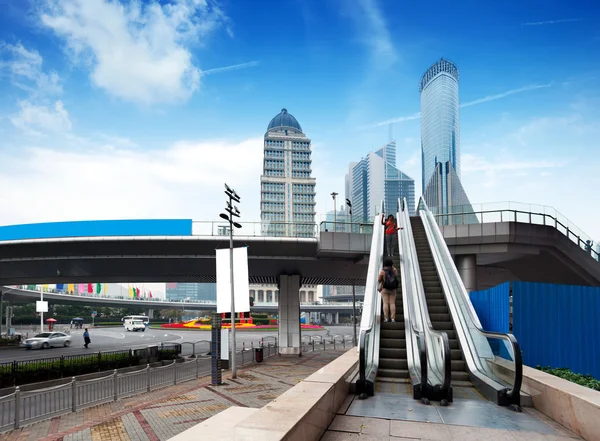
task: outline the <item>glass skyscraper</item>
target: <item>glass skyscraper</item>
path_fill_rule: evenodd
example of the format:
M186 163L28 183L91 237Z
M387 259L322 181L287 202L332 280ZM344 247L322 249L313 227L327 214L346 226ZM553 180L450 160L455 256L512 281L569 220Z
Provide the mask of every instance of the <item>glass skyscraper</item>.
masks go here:
M396 141L392 141L376 151L370 153L358 162L351 163L345 178L346 198L351 199L352 205L354 222L371 222L378 212L380 202L384 200L386 213L395 215L398 209L398 199L406 198L410 213L414 213L415 207L415 181L396 167Z
M458 92L459 72L457 66L452 62L442 58L427 70L420 81L421 109L422 183L422 190L426 202L431 210L437 214L447 214L472 211L471 206L460 180L460 143L459 98ZM455 223L451 217L442 217L444 223Z
M264 155L263 174L261 178L261 222L264 235L276 236L313 237L315 232L315 188L316 180L311 175L311 141L302 131L300 124L285 108L271 120L264 138Z

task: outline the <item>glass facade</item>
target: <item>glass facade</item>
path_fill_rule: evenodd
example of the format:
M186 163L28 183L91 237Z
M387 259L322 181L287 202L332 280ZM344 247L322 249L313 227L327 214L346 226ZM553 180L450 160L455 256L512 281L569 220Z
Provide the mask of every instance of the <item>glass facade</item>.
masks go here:
M172 301L216 301L216 284L212 283L166 283L166 299Z
M264 152L263 173L261 177L261 212L262 234L269 236L313 237L315 233L315 188L316 180L312 177L311 142L302 131L301 127L297 121L285 108L271 120L264 138Z
M441 59L430 67L423 76L420 83L421 105L421 136L422 158L422 191L429 207L434 211L440 213L446 213L450 205L470 205L469 201L460 181L460 138L458 86L459 74L457 66L449 60Z

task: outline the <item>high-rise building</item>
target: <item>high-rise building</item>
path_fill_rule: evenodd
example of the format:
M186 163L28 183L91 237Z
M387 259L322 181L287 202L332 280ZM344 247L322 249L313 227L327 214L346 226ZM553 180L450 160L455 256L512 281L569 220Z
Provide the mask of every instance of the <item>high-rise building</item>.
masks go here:
M269 122L264 139L264 160L263 173L261 177L261 219L264 235L278 236L313 237L315 232L315 178L311 177L311 141L302 131L300 124L285 108Z
M379 213L380 203L383 199L385 205L385 213L394 214L398 211L398 199L406 198L411 214L415 209L414 180L397 168L396 163L396 141L392 141L375 152L371 152L361 160L350 164L349 171L345 177L346 197L352 202L353 222L371 222L374 216Z
M166 299L169 301L216 301L216 284L212 283L166 283Z
M422 183L422 189L425 200L430 209L437 214L446 214L450 211L454 212L471 211L469 201L460 180L460 135L458 86L459 74L457 66L452 62L442 58L427 70L420 81L421 110ZM453 223L452 218L444 217L443 223Z

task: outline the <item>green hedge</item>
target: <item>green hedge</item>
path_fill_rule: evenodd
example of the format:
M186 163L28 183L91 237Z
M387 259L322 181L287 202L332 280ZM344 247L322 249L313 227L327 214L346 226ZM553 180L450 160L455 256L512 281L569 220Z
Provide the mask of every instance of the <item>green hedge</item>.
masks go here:
M572 382L594 390L600 391L600 381L595 378L591 375L587 375L577 374L573 372L567 368L555 368L536 366L537 369Z

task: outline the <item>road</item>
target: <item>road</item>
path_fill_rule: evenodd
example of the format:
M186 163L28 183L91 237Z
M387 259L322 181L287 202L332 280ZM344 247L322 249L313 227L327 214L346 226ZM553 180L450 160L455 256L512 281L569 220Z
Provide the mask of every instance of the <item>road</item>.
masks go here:
M112 351L144 347L151 345L159 345L163 343L182 343L189 342L210 341L210 331L182 331L170 329L148 329L144 332L127 332L121 327L105 328L90 329L90 337L92 342L87 350L83 346L83 330L71 330L72 340L71 346L67 348L62 347L45 350L27 350L23 348L7 349L0 349L0 362L4 362L16 360L26 360L65 355L73 355L101 351ZM277 330L271 331L238 331L236 335L237 349L240 350L242 346L250 347L252 343L257 344L263 338L269 336L277 337ZM326 335L329 331L331 335L352 335L352 326L329 326L321 330L303 330L301 335ZM199 352L208 352L208 343L199 343L195 349ZM192 346L188 344L183 344L182 349L184 354L191 354Z

